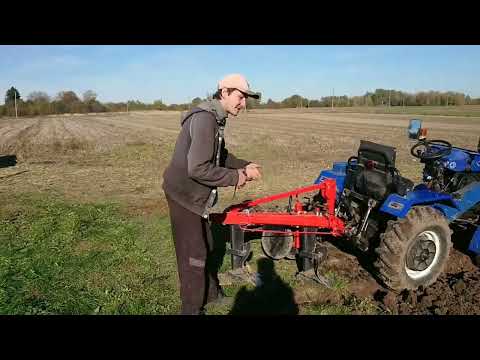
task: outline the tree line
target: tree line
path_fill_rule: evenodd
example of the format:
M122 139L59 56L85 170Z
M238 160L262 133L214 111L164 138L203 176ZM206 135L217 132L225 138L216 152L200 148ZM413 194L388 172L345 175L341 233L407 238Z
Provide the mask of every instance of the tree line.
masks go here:
M5 93L5 104L0 106L0 116L30 116L55 114L76 113L121 112L140 110L162 110L185 111L210 97L209 93L205 99L197 97L188 103L167 105L161 100L157 100L152 103L145 103L138 100L132 100L124 102L111 102L101 103L97 98L97 94L92 90L88 90L83 93L81 99L74 91L62 91L53 97L42 91L35 91L29 94L25 100L15 87L11 87ZM368 92L361 96L329 96L318 99L309 99L296 94L277 102L271 99L263 102L259 99L248 98L247 103L247 109L264 108L329 107L374 106L447 106L480 105L480 98L472 98L466 94L450 91L446 92L430 91L411 94L395 90L381 89L376 89L375 92Z
M375 92L368 92L361 96L327 96L320 99L310 99L297 95L290 96L281 101L277 102L270 99L262 103L254 99L249 99L248 107L253 108L284 108L307 107L342 107L365 106L452 106L475 105L480 105L480 98L472 98L468 95L462 93L449 91L445 92L433 91L423 92L419 92L411 94L400 91L383 89L376 89Z

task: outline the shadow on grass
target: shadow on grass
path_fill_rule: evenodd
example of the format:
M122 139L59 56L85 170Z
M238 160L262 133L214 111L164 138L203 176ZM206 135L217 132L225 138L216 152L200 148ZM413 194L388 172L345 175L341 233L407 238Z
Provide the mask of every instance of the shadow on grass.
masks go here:
M282 280L275 272L273 260L266 258L262 258L258 260L258 274L261 282L251 291L245 286L240 289L236 295L234 304L229 314L232 315L299 315L299 307L295 302L292 288Z

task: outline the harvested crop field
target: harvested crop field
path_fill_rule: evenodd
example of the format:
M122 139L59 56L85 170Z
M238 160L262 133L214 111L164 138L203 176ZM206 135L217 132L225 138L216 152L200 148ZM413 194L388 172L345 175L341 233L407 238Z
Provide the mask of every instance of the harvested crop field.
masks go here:
M162 179L161 175L170 158L179 129L180 112L149 111L128 113L74 115L12 119L6 118L0 119L0 155L16 154L18 162L16 166L0 169L0 197L6 200L10 194L39 193L80 203L111 201L121 205L126 214L133 216L166 216L167 210L161 187ZM257 162L263 166L263 181L249 184L233 196L233 189L221 189L216 211L221 211L227 206L244 200L272 194L311 184L322 169L330 167L333 161L344 161L356 152L361 138L397 147L397 166L402 174L416 182L421 180L421 164L408 153L413 142L407 139L406 132L409 120L414 117L422 119L431 139L446 139L456 146L475 149L480 135L480 117L362 113L352 113L322 109L286 110L252 110L228 121L226 131L227 148L238 157ZM392 294L381 287L370 274L367 264L342 245L330 244L329 258L322 266L322 271L340 278L345 284L340 291L319 288L307 284L294 286L295 300L305 314L322 305L349 306L354 303L359 313L371 313L363 310L366 303L373 313L414 314L480 314L480 273L466 252L465 234L460 234L446 271L434 285L426 289L398 294ZM286 260L274 264L288 273L294 271L294 267Z

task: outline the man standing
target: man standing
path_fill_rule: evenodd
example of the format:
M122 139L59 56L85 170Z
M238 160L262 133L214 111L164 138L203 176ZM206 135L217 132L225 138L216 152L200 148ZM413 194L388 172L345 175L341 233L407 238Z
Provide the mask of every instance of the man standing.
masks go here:
M259 165L237 158L225 149L224 130L227 116L237 116L240 111L245 108L247 97L259 98L258 94L251 91L247 81L241 74L231 74L219 81L217 91L211 100L202 103L188 112L181 120L182 127L177 140L171 161L164 173L163 189L169 206L172 231L175 246L180 285L180 293L182 304L181 314L200 314L205 304L215 300L223 295L215 276L207 271L206 263L208 254L213 250L213 241L208 219L210 210L217 201L217 187L235 186L240 189L248 181L260 178Z

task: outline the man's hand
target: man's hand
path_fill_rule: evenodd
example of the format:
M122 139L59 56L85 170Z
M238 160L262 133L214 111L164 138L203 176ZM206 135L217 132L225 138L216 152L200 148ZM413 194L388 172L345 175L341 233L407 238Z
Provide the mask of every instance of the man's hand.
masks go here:
M261 175L260 170L261 166L257 164L253 163L251 163L247 165L245 169L246 170L247 178L249 181L252 180L256 180L261 178Z
M238 181L236 187L240 189L241 188L245 185L248 179L247 180L247 175L246 170L242 168L243 169L237 169L238 173Z

